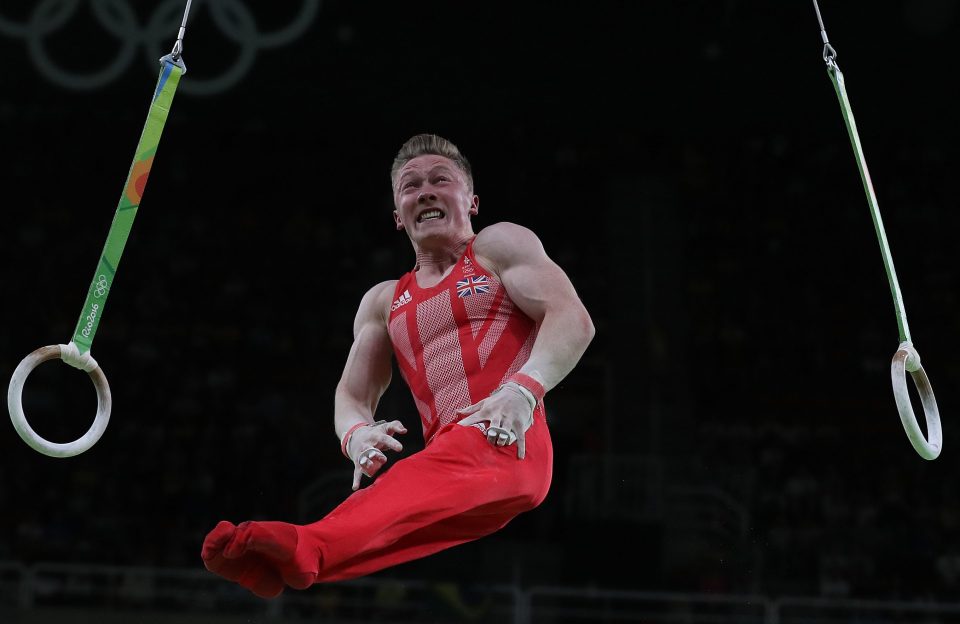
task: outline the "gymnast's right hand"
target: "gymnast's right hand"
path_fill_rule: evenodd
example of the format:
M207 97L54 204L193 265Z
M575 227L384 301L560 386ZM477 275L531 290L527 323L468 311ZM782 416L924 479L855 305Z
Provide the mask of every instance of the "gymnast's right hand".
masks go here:
M389 421L382 421L356 429L351 435L346 446L346 453L353 460L354 468L352 489L356 491L359 487L362 474L372 478L388 462L383 450L388 449L400 453L403 449L402 444L394 438L394 434L404 434L408 432L405 427L399 420Z

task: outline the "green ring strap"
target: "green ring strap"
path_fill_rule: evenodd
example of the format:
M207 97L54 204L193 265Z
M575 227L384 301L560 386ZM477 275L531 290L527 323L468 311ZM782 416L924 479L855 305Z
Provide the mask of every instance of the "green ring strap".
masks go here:
M146 184L175 92L185 68L181 60L168 56L161 59L161 69L156 88L142 133L111 226L72 339L82 354L90 350L126 243L145 189Z
M901 342L912 342L901 292L879 209L877 200L865 159L851 106L846 91L843 76L835 62L831 58L826 65L837 93L865 191L879 243L894 303Z
M933 460L939 456L942 446L942 432L938 408L931 384L922 366L919 354L912 344L901 293L872 183L866 163L849 99L846 94L845 83L836 61L836 52L830 44L824 27L817 0L813 0L824 45L823 56L840 102L844 119L855 155L879 242L894 302L901 343L891 363L891 380L898 411L907 436L917 453L927 460ZM906 372L910 372L923 406L927 427L926 440L913 410L908 386L906 382Z

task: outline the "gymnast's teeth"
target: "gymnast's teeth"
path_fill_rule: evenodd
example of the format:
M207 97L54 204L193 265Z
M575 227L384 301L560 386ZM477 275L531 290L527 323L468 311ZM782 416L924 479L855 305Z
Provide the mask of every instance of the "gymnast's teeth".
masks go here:
M423 222L423 221L435 218L442 218L443 214L440 210L431 210L425 212L418 217L418 222Z

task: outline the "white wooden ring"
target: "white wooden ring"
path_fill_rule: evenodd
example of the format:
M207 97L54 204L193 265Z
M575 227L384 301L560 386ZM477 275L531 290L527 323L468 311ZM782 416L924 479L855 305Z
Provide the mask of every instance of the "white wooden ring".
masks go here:
M22 390L28 375L40 364L48 360L61 358L61 347L66 345L49 345L38 349L26 356L17 367L12 375L8 389L8 408L14 427L22 439L34 450L51 457L71 457L82 453L91 448L100 438L108 425L112 403L109 386L105 375L98 365L88 372L96 388L98 403L97 413L94 422L85 434L77 440L67 443L53 443L39 436L30 426L25 416L22 404Z
M902 342L893 357L891 369L891 376L894 394L900 417L906 433L912 445L919 455L925 459L932 460L938 457L942 448L942 432L940 418L935 396L928 378L920 362L920 356L910 342ZM919 394L924 411L927 428L927 437L925 438L920 428L913 410L906 380L906 371L909 371Z

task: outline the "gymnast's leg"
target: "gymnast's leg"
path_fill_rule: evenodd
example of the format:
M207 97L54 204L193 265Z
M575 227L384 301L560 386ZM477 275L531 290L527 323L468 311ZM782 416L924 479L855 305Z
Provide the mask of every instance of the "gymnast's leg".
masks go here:
M492 447L478 428L453 425L439 434L424 450L398 462L369 486L355 493L320 521L307 525L273 522L220 523L207 537L201 554L208 569L264 597L278 596L285 585L301 590L317 582L354 578L421 557L496 532L518 514L538 506L546 496L552 473L552 449L544 418L538 412L538 421L527 433L527 458L519 460L513 447Z

